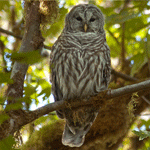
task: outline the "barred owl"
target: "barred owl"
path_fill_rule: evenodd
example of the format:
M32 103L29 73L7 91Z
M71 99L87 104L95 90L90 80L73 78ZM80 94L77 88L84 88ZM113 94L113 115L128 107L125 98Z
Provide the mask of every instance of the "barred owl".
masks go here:
M104 27L104 18L102 13L99 8L94 5L88 4L81 4L72 8L72 9L67 15L65 21L65 26L62 32L57 41L53 45L51 54L50 63L52 88L52 92L54 96L55 101L60 101L62 100L67 102L76 101L82 102L83 101L88 101L90 96L97 94L99 92L107 89L110 77L110 51L108 46L106 42ZM86 135L95 119L98 113L99 109L91 105L92 106L84 106L77 108L67 108L56 111L57 115L61 118L66 120L65 128L63 134L62 139L62 143L71 147L80 147L84 142L85 135Z

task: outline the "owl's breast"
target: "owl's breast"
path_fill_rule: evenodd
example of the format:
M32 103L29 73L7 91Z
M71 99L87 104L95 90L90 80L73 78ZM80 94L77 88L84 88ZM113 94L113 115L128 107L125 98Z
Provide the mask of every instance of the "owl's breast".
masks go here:
M98 51L102 48L103 44L106 40L105 39L105 34L101 34L90 32L89 33L83 32L78 32L80 33L66 34L61 37L61 43L63 47L63 50L66 51L80 51L81 53L85 51L88 52L93 52L91 51L95 52Z
M104 50L103 47L105 40L106 42L105 38L105 34L101 34L93 33L94 32L90 33L85 33L87 32L80 34L77 36L76 37L78 40L78 45L80 45L80 49L83 53L85 52L89 54L90 55L94 55L92 54L99 51L103 51Z
M103 74L108 60L105 56L104 51L108 50L105 44L105 40L104 38L100 38L100 36L97 37L93 34L90 39L86 34L84 35L72 36L68 35L66 36L64 42L63 40L59 43L55 49L57 51L53 51L54 56L53 59L54 65L54 69L56 73L56 80L62 93L64 99L72 99L78 97L86 97L86 95L92 95L103 90L107 88L107 84L104 84L104 76ZM58 53L57 55L54 53Z

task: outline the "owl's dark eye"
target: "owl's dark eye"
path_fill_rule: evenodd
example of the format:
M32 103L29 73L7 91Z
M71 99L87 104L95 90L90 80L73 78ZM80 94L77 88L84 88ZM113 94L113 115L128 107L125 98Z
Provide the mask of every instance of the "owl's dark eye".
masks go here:
M79 21L82 21L82 18L80 17L75 18Z
M90 21L90 22L94 22L95 20L95 18L91 18Z

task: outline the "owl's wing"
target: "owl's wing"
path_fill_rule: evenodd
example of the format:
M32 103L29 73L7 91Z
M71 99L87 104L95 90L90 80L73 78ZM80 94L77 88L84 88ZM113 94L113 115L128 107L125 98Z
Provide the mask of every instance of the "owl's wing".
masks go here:
M61 101L62 99L62 93L59 87L56 79L57 73L55 66L55 56L54 58L55 53L56 53L60 50L59 47L59 37L58 39L55 43L52 48L52 49L51 53L52 52L50 56L50 74L51 72L50 76L50 80L52 84L52 90L51 88L52 92L53 96L54 96L54 100L57 101ZM62 111L63 110L59 110L57 111L56 112L58 117L62 119L64 118Z
M102 90L106 90L108 88L109 80L110 82L111 68L110 54L110 50L106 42L104 42L105 51L104 52L105 65L103 66L102 79L102 85L101 83Z

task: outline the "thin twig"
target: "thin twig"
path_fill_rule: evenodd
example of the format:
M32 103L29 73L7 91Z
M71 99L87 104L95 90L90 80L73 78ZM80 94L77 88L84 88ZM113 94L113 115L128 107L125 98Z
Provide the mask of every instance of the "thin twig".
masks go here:
M5 34L10 35L18 39L22 40L23 37L15 34L13 32L0 28L0 32ZM51 50L51 47L49 46L44 45L44 48L50 50Z
M125 74L118 72L113 69L112 68L111 73L126 80L131 81L138 81L138 79ZM150 101L144 96L141 96L142 99L150 105Z
M121 69L124 70L125 66L125 55L126 51L125 44L125 27L126 23L124 21L121 26L122 30L121 41L121 52L120 57L121 65Z
M10 35L21 40L22 40L22 37L13 33L13 32L0 28L0 32L4 33L8 35Z
M124 79L128 81L138 81L138 79L125 74L118 72L113 69L111 71L112 75L113 74Z
M144 101L150 105L150 101L144 96L141 96L141 97Z
M112 36L118 45L119 46L121 46L120 42L118 40L109 29L107 29L108 33Z

